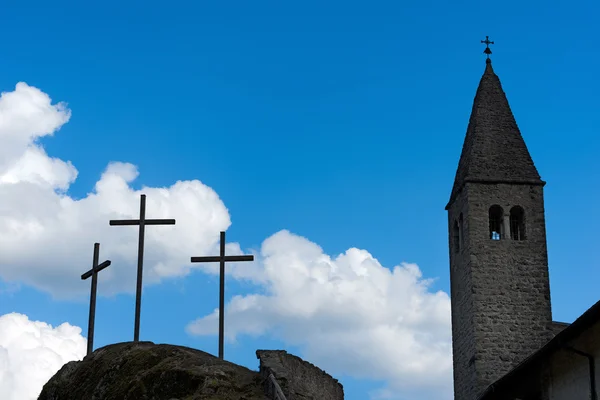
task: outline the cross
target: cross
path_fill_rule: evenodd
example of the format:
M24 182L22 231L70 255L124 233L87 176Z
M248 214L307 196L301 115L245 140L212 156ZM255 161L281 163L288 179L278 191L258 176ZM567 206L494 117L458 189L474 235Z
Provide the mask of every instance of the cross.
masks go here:
M224 329L224 293L225 271L225 262L230 262L253 261L255 256L250 255L225 256L225 231L220 231L220 256L191 257L191 263L206 262L220 262L220 287L219 310L219 358L223 360Z
M484 40L481 40L481 44L482 43L486 44L486 48L483 52L487 55L487 59L489 59L490 54L492 54L492 52L490 48L489 47L490 44L494 44L494 42L493 41L489 41L489 36L486 36L485 42Z
M94 247L93 260L92 269L81 275L81 279L85 280L91 276L92 278L91 284L90 305L88 329L87 356L93 351L94 327L96 302L97 280L97 274L104 269L111 265L111 261L107 260L98 265L99 255L99 250L100 244L95 242Z
M142 283L143 261L144 246L145 225L175 225L175 219L145 219L146 199L146 195L142 193L140 203L140 214L139 219L129 220L110 220L108 225L115 226L124 226L139 225L139 231L138 255L137 270L136 303L135 313L134 342L139 342L141 301Z

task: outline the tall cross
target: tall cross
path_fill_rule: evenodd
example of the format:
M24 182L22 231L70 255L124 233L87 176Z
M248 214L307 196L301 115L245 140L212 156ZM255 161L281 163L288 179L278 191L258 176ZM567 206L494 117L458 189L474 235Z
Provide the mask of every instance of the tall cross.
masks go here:
M139 226L138 260L137 265L137 275L136 298L134 337L134 343L139 341L141 304L142 284L143 262L145 227L147 225L175 225L175 219L145 219L146 199L146 195L142 193L140 203L140 214L139 219L131 220L110 220L109 223L112 226L128 226L135 225Z
M87 355L93 352L94 329L97 285L97 274L104 269L111 265L111 261L107 260L98 265L100 244L95 242L94 247L93 260L92 269L81 275L81 279L85 280L91 276L92 278L91 284L90 305L88 329Z
M489 59L490 54L492 54L492 52L490 48L489 47L490 44L494 44L494 42L489 40L489 35L488 37L487 35L485 40L481 40L481 43L486 44L486 48L483 53L487 55L487 59Z
M206 262L220 262L220 286L219 309L219 358L223 360L224 356L223 346L224 344L224 299L225 267L225 262L231 262L254 261L254 256L250 255L225 256L225 231L220 231L220 256L191 257L191 263Z

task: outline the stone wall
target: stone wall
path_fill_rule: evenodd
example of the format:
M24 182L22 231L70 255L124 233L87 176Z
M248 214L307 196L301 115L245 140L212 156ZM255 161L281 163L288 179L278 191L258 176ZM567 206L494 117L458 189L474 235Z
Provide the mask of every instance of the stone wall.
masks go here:
M256 350L257 357L260 361L260 368L259 372L265 383L265 393L268 393L268 376L272 373L281 387L284 394L288 400L344 400L343 387L338 381L328 374L314 365L286 352L282 350Z
M462 246L457 253L450 245L453 348L456 400L475 400L479 392L502 376L524 359L543 346L553 335L550 329L551 317L543 194L543 187L533 185L467 183L449 209L449 226L463 214ZM521 206L525 211L526 240L513 241L508 234L501 240L491 240L489 236L489 208L493 205L502 206L505 216L513 206Z
M552 321L550 325L550 329L553 335L555 336L567 327L570 325L567 323L562 322Z
M466 245L469 239L470 222L466 217L469 213L469 203L465 197L464 190L458 194L448 211L448 231L450 255L450 282L453 358L454 395L456 400L473 400L471 396L475 389L477 374L474 364L474 358L477 352L474 334L475 329L474 306L474 284L470 265L471 257ZM464 217L459 239L462 243L457 253L453 242L452 227L460 218L461 213Z

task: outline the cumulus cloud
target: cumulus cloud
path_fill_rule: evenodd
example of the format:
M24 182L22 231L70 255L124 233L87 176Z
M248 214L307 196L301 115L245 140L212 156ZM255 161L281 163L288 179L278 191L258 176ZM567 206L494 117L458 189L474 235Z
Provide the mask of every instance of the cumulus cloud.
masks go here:
M86 339L82 337L80 328L64 323L55 328L43 322L29 320L27 316L15 313L0 316L0 398L4 400L36 400L44 384L67 362L82 359L86 352Z
M87 285L78 278L81 273L89 268L93 243L101 242L101 258L112 260L113 266L101 274L100 280L108 283L100 285L100 292L133 291L137 253L137 229L133 227L109 227L109 219L138 219L140 193L147 193L147 218L176 218L176 226L152 226L146 230L145 271L146 283L155 283L166 277L186 275L192 267L215 273L218 267L212 265L189 265L189 256L204 255L216 250L219 231L228 229L230 222L228 210L215 192L198 180L175 182L171 187L132 189L130 184L139 176L135 165L121 162L110 163L94 187L94 191L81 199L73 199L65 193L77 176L77 171L71 163L49 157L38 142L41 137L51 135L69 120L71 113L64 103L53 104L48 95L24 83L19 83L13 92L3 93L0 99L0 138L3 144L0 148L0 277L7 281L20 281L57 296L64 297L85 293ZM256 280L261 278L257 268L236 269L229 271L236 276ZM229 254L242 254L238 244L228 244Z
M0 171L5 170L11 166L29 150L40 149L36 146L32 146L38 138L52 134L70 119L71 113L67 108L65 103L52 104L49 96L38 89L20 81L13 92L2 92L0 99L0 138L2 142L0 149ZM36 172L42 172L39 167Z
M0 296L24 283L62 298L87 293L89 285L78 278L89 267L94 242L101 242L101 259L111 259L112 266L100 274L100 294L134 291L137 251L137 229L133 227L109 227L109 219L138 219L140 193L147 194L147 218L176 218L176 226L152 226L147 229L144 276L146 285L188 274L192 268L200 268L209 273L218 273L218 265L190 265L189 256L211 254L218 250L219 231L226 230L231 224L229 212L215 191L198 180L176 182L169 187L132 189L131 185L140 173L134 165L124 162L110 162L90 193L80 199L69 197L68 190L79 174L70 162L50 157L39 143L38 138L52 135L69 121L71 113L64 103L53 104L48 94L20 82L14 90L0 96L0 230L0 277L5 283ZM305 350L302 356L332 373L387 381L390 385L375 393L373 397L394 399L394 393L419 393L416 397L425 399L425 387L438 399L451 392L450 303L446 293L430 291L431 280L424 279L418 265L405 263L389 268L384 267L367 251L354 248L334 257L327 255L316 243L282 230L265 240L254 263L233 264L227 270L234 278L252 280L260 291L250 295L234 297L227 307L227 334L232 341L241 335L272 335ZM19 359L35 361L31 358L13 357L8 349L19 348L21 339L34 346L31 338L48 338L38 363L44 371L57 370L60 364L80 356L73 348L81 345L79 328L62 325L54 330L43 323L27 323L27 317L10 314L0 326L0 367L7 392L14 396L23 364L18 363ZM214 312L190 323L186 330L193 335L216 335L218 314ZM242 250L237 243L228 243L228 254L241 254ZM15 327L15 321L44 333ZM49 377L32 368L32 373L41 380ZM2 343L2 335L12 338L10 346ZM68 355L55 349L70 349Z
M334 258L326 255L318 245L287 231L280 231L263 242L260 257L266 276L266 293L234 297L226 309L228 340L235 340L239 334L260 335L271 333L290 344L303 347L307 358L325 369L358 377L388 380L397 389L405 390L427 387L438 396L449 389L451 381L450 302L447 293L428 291L431 281L424 279L417 265L404 263L391 269L385 268L368 251L352 248ZM187 331L194 335L216 334L218 309L212 314L198 319L187 326Z

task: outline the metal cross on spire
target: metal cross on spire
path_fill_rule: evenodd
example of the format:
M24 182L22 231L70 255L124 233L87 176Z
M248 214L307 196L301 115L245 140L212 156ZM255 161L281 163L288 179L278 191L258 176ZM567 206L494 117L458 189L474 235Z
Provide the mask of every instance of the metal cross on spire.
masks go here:
M487 59L489 59L490 54L492 54L492 52L490 48L489 47L490 44L494 44L494 42L489 40L489 35L488 37L487 35L485 40L481 40L481 43L486 44L486 48L483 53L487 55Z

